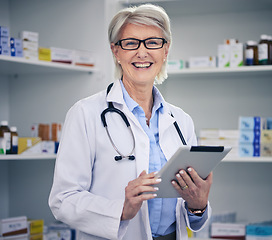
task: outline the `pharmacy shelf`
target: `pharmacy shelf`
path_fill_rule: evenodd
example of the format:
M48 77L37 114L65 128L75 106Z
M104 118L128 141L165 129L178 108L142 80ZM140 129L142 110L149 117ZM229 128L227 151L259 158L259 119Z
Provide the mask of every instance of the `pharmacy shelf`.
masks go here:
M245 157L231 156L227 156L221 161L226 163L230 162L229 163L235 162L246 163L272 163L272 157Z
M56 154L48 154L32 155L24 155L21 154L17 155L0 155L0 161L9 160L55 160L56 158Z
M171 75L186 75L205 74L240 74L238 73L244 74L249 73L254 74L254 73L258 74L262 73L266 74L267 73L272 72L272 65L268 65L264 66L245 66L233 68L209 68L197 69L193 69L187 68L189 69L173 70L168 70L168 74Z
M0 55L0 70L1 74L12 75L21 74L44 73L61 73L69 71L72 72L92 73L97 71L98 70L94 67L76 66L76 65L61 63L50 62L37 60L32 60L23 58L7 56Z
M56 158L56 154L50 154L30 155L24 155L20 154L22 155L0 155L0 161L3 160L55 160ZM246 157L226 156L223 160L223 162L228 162L255 163L272 163L272 157Z

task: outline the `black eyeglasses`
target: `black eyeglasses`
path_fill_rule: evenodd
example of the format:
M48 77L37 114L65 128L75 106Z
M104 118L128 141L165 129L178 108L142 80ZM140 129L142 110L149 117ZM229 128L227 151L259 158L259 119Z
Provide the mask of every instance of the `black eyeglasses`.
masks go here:
M149 38L142 40L137 39L133 38L129 38L125 39L122 39L118 41L115 45L117 45L121 46L122 49L127 50L135 50L139 48L142 41L146 49L158 49L162 48L165 43L167 43L167 41L163 38Z

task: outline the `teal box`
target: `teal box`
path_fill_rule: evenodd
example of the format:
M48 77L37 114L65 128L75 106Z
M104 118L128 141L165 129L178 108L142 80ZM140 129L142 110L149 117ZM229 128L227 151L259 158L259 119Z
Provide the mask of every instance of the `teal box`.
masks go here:
M272 222L270 221L268 222L260 223L247 225L246 228L246 236L252 236L265 237L269 237L270 240L272 237Z

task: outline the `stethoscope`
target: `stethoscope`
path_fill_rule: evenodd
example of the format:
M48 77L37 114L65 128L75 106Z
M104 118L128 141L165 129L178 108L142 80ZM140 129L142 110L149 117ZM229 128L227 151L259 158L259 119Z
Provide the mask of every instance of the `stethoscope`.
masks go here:
M133 133L129 122L125 114L120 110L114 107L112 102L109 102L108 104L108 108L105 109L101 114L101 118L103 125L105 128L110 141L113 147L119 155L115 156L114 160L115 159L117 161L124 159L122 158L126 158L129 160L135 160L135 156L132 153L134 152L135 146L135 138ZM128 155L122 154L114 143L114 142L109 132L105 116L108 112L114 112L120 115L123 120L128 128L131 134L133 141L133 146L131 151ZM184 146L185 144L186 146L186 142L180 129L176 121L173 123L180 138ZM111 83L107 88L107 96L110 91L113 85L113 83ZM173 114L171 112L171 116L174 118Z

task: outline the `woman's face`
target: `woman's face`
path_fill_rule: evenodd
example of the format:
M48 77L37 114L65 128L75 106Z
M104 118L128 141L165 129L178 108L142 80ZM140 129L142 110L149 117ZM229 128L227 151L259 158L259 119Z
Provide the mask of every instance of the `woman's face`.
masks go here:
M155 78L161 70L162 65L167 57L169 46L167 43L163 45L163 47L159 49L146 49L142 41L139 48L135 50L125 50L120 47L122 46L115 45L113 42L111 45L112 50L117 60L121 66L123 70L123 81L128 81L132 84L151 84L153 85ZM133 38L137 39L142 40L153 37L156 38L163 38L162 31L158 27L152 26L129 24L127 24L124 28L121 34L120 40L129 38Z

